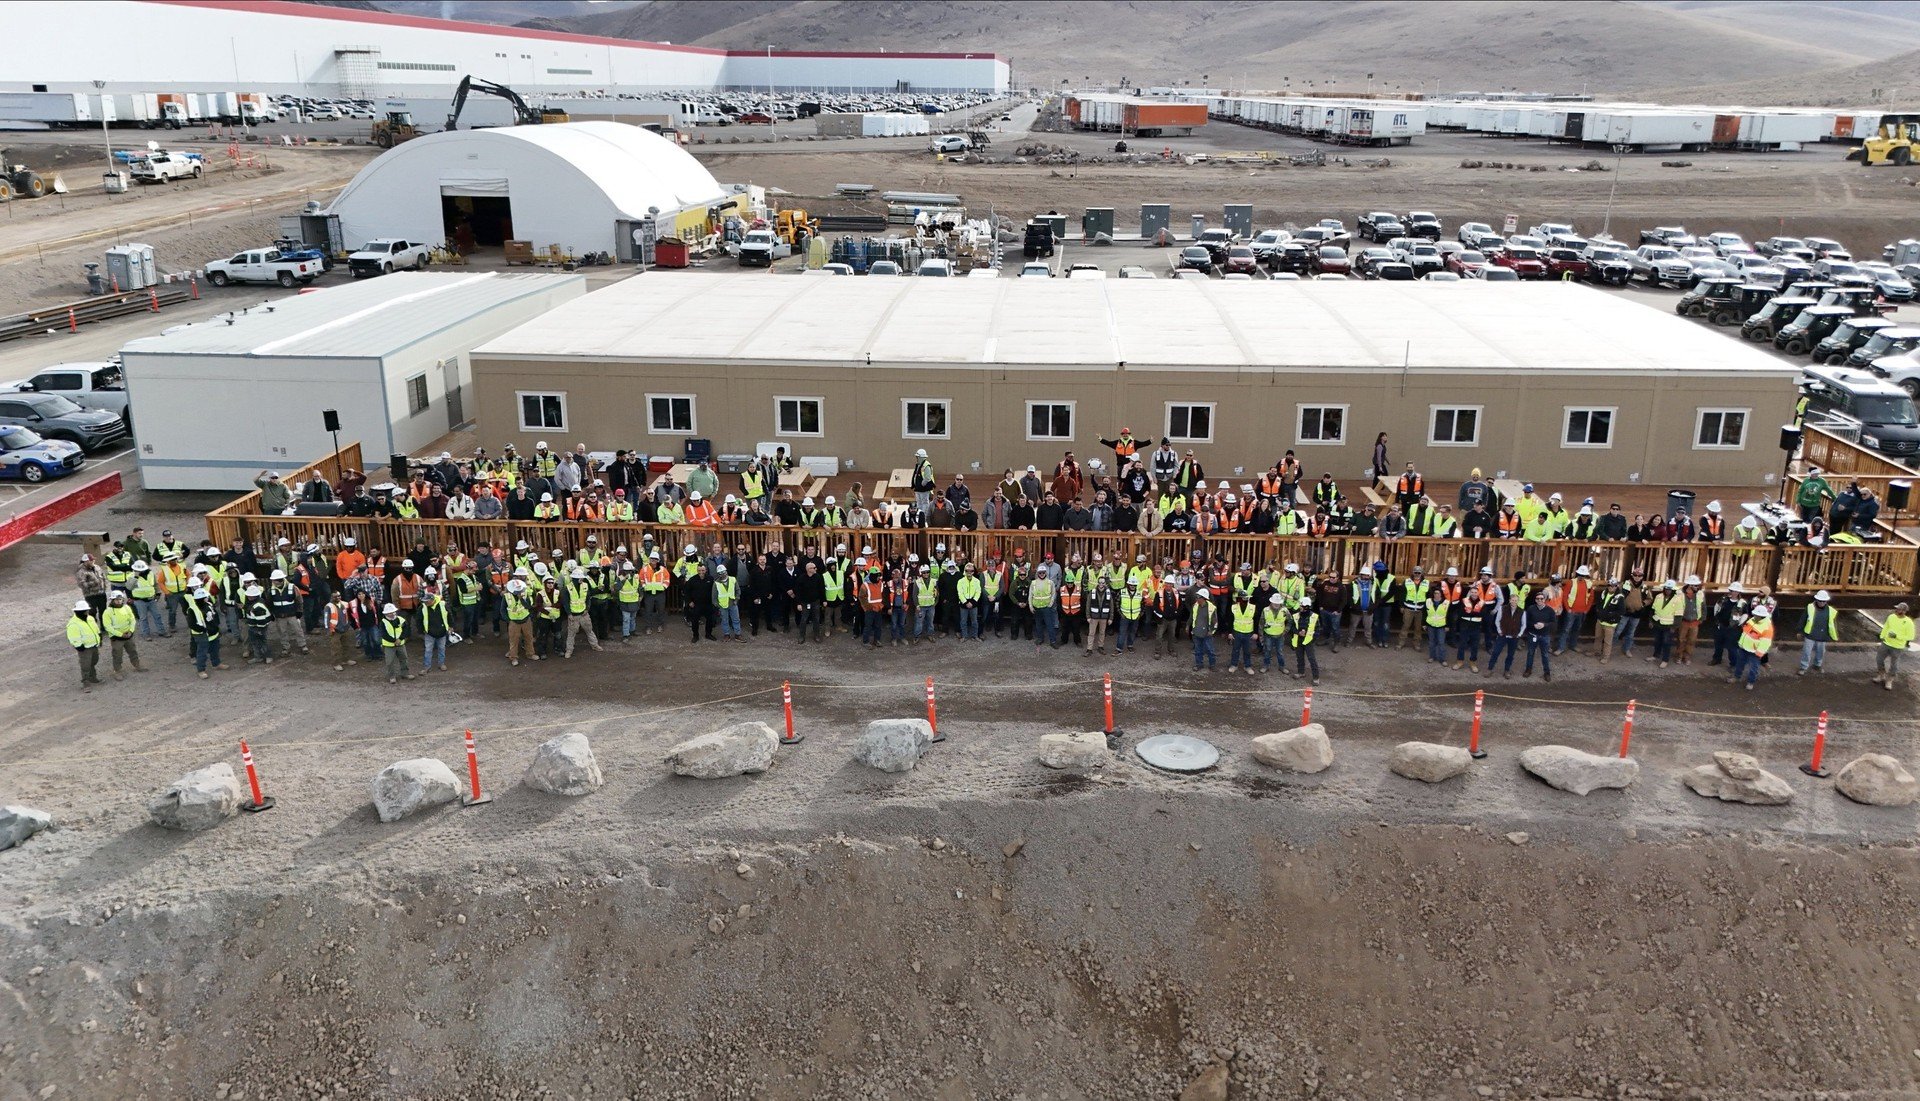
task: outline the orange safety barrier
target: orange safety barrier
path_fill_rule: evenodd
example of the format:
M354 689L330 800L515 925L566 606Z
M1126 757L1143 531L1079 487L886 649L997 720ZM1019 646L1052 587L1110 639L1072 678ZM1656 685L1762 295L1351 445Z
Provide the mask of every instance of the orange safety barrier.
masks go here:
M1470 756L1475 759L1485 759L1488 755L1479 749L1484 705L1484 690L1476 690L1475 695L1474 706L1469 748Z
M1115 739L1121 733L1115 728L1113 709L1113 694L1112 675L1108 673L1103 675L1104 716L1105 722L1103 734L1109 739Z
M470 807L491 802L491 797L483 795L477 762L477 753L473 733L469 728L465 733L465 744L467 756L470 785L470 795L462 799L462 806Z
M790 682L783 681L782 688L783 705L785 724L785 735L781 740L780 745L797 745L802 741L804 736L795 734L794 726L792 700L792 692Z
M1825 778L1831 775L1830 771L1823 768L1822 763L1828 723L1828 712L1823 710L1818 717L1814 742L1810 762L1799 767L1804 774L1819 778Z
M1630 699L1627 705L1618 755L1621 758L1626 758L1629 754L1629 750L1637 699Z
M1303 700L1303 707L1300 725L1303 726L1308 725L1311 721L1311 709L1313 693L1313 689L1309 687L1305 689Z
M940 742L945 740L944 736L939 733L937 726L935 692L933 678L929 675L926 679L926 695L927 719L932 735L932 742Z
M251 791L252 801L241 805L241 809L248 812L262 812L273 808L275 801L272 797L263 797L252 754L246 739L241 739L241 746L243 763Z
M68 307L69 333L77 333L77 318L73 307Z

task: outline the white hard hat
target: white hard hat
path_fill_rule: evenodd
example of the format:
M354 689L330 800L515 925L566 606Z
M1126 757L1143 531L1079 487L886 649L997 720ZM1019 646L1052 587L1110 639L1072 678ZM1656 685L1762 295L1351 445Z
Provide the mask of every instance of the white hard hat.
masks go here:
M276 541L276 546L285 546L290 545L291 541L285 537L281 537Z
M398 607L392 603L387 603L383 606L382 613L388 615L394 614L399 611Z
M1815 601L1831 601L1831 596L1827 590L1823 589L1816 592L1815 597Z
M1696 587L1702 585L1702 579L1697 575L1689 575L1685 580L1684 585L1692 587Z
M935 551L944 552L947 548L945 542L940 542L936 544Z
M1283 596L1276 594L1271 597L1269 603L1274 606L1281 606L1283 603Z
M717 576L726 576L728 572L727 567L723 564L716 564L714 571Z
M525 550L529 549L529 544L524 540L520 540L516 542L515 550Z
M860 556L855 559L854 566L863 567L867 565L869 560L864 556Z
M1457 568L1449 566L1445 573L1445 576L1450 577L1457 577L1459 574Z
M1285 566L1285 572L1291 573L1295 573L1299 572L1300 568L1298 564L1293 562L1288 562Z
M1708 512L1717 512L1721 511L1721 502L1717 499L1708 502L1705 507Z
M1591 575L1590 567L1582 564L1575 569L1575 576L1580 577L1587 577ZM1689 584L1698 584L1698 578L1689 578ZM1490 572L1490 568L1483 572Z
M319 547L317 543L309 543L306 547L306 552L310 554L319 552Z
M724 499L724 503L729 504L737 503L737 499L735 495L729 492Z
M1484 576L1491 576L1494 572L1492 565L1486 565L1480 568L1480 574Z
M686 544L683 551L683 556L688 557L695 556L698 552L697 547L693 544Z
M516 593L523 592L527 586L524 581L516 577L512 579L508 582L506 587L508 591Z
M75 601L74 610L78 612L82 612L91 610L91 605L84 599L80 599Z
M542 440L537 442L536 447L539 449L545 449L549 447L547 441Z
M136 560L131 567L136 571L145 571L150 569L149 563L144 560Z
M570 572L569 576L575 579L585 579L587 575L585 568L576 566Z
M401 564L403 568L412 568L415 564L411 557L403 559Z
M1204 480L1200 480L1196 482L1195 489L1207 489L1207 482Z
M192 571L195 576L210 576L212 572L211 568L204 564L196 564Z
M425 576L430 577L438 577L438 570L432 566L428 566L425 571Z
M923 448L915 450L916 458L924 458L928 457L927 451Z
M126 590L115 589L109 595L109 601L125 601L130 597Z
M269 574L269 580L287 580L287 575L283 570L275 569Z
M815 503L815 499L811 496L804 496L802 502L803 506L813 506Z
M347 536L342 539L343 546L352 547L357 545L357 540L352 536Z
M588 534L585 541L589 544L597 544L598 539L596 534Z
M698 502L702 500L704 495L699 491L692 491L690 494L690 500L694 502Z
M244 583L251 582L256 580L255 575L250 572L242 572L239 579Z
M554 499L552 494L543 492L540 499L541 503L552 503Z
M262 595L264 590L257 585L250 585L244 591L245 595L252 597L258 597Z
M836 498L829 494L825 499L825 504L832 507L836 502Z

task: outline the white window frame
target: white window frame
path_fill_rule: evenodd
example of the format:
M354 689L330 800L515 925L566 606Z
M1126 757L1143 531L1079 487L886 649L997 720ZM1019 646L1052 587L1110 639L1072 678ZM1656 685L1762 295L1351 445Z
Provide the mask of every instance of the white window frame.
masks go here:
M428 386L426 372L406 378L403 383L409 407L409 417L421 415L430 411L432 406L431 392ZM414 386L419 385L421 400L419 408L413 408L414 398Z
M1214 442L1217 419L1217 402L1169 401L1164 403L1163 426L1163 434L1176 443L1201 444L1210 444ZM1176 434L1173 430L1172 416L1174 408L1203 409L1207 411L1208 426L1206 435L1202 436ZM1191 413L1189 413L1189 429L1191 429Z
M697 395L678 393L647 393L645 397L648 408L648 434L657 435L698 435ZM687 400L689 408L689 427L684 430L675 429L670 426L666 428L658 428L654 426L652 404L656 400ZM668 418L671 419L671 407Z
M1616 433L1619 412L1618 407L1572 406L1563 406L1561 441L1561 447L1567 449L1611 449ZM1575 442L1568 440L1571 418L1576 413L1589 414L1587 435L1591 435L1591 414L1604 413L1608 415L1608 427L1607 440L1602 443L1584 442Z
M1427 445L1435 447L1480 447L1480 438L1484 423L1485 407L1481 405L1431 404L1429 408L1427 423ZM1438 440L1435 435L1435 422L1437 414L1442 411L1456 412L1471 411L1475 414L1474 421L1475 427L1474 438L1469 441Z
M901 439L931 439L942 440L951 439L953 403L950 398L938 397L913 397L901 399ZM944 412L945 431L937 433L928 432L918 433L910 431L908 418L910 406L915 404L926 405L940 405Z
M533 433L544 432L568 432L569 418L567 404L568 394L564 391L516 391L516 417L519 424L520 431ZM559 402L561 423L558 427L543 425L531 425L526 423L524 415L526 397L547 398L557 398Z
M1295 428L1295 446L1343 446L1348 442L1347 438L1350 421L1350 405L1346 403L1297 403L1296 407ZM1304 413L1309 410L1339 410L1341 414L1340 436L1336 439L1309 439L1304 437Z
M1732 451L1746 449L1752 423L1752 408L1728 407L1698 407L1693 427L1692 450L1717 450ZM1701 443L1701 434L1707 415L1720 415L1723 419L1726 414L1739 414L1742 418L1742 430L1739 444ZM1724 432L1724 418L1721 423L1722 435Z
M818 438L824 436L825 418L825 400L823 396L791 395L775 396L774 434L776 438ZM821 430L815 432L795 431L781 431L780 404L787 401L800 402L814 402L817 407L817 419ZM796 425L800 422L799 410L796 406Z
M1027 441L1046 442L1072 441L1077 427L1077 400L1065 400L1037 399L1025 401L1024 419L1024 429ZM1069 413L1069 430L1065 436L1044 436L1034 435L1032 431L1032 409L1038 406L1056 407L1065 406Z

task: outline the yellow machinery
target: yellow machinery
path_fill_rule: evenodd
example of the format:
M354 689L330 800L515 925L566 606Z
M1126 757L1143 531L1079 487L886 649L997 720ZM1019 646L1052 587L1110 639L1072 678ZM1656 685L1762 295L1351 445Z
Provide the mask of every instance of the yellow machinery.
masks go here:
M385 116L372 122L371 139L380 148L389 148L419 136L420 132L416 125L410 112L396 110L387 112Z
M1904 114L1883 115L1876 135L1864 142L1861 153L1864 163L1869 166L1884 164L1907 166L1920 159L1920 115Z
M784 209L777 212L773 231L779 239L797 250L801 245L801 237L818 237L818 222L810 219L806 211L797 209Z

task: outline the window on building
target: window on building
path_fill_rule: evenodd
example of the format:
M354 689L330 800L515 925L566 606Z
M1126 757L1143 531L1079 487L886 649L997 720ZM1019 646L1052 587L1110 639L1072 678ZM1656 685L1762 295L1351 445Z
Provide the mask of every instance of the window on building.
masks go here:
M1725 409L1703 408L1698 410L1694 445L1696 449L1739 449L1744 447L1746 423L1750 411L1746 409Z
M1298 413L1296 436L1296 444L1340 444L1345 442L1345 425L1348 405L1302 405L1297 407Z
M520 408L520 427L521 431L567 430L566 395L562 393L517 392Z
M1617 410L1613 408L1590 408L1566 407L1563 440L1563 447L1582 447L1605 448L1612 446L1612 426Z
M1429 446L1472 446L1478 443L1479 423L1482 407L1476 406L1455 407L1445 406L1431 406Z
M649 432L657 434L683 434L695 432L694 397L690 395L649 394L648 398L649 412Z
M1213 426L1215 403L1168 403L1166 407L1166 426L1164 434L1176 442L1193 443L1211 443L1213 439Z
M426 377L424 373L406 379L405 384L408 399L409 415L418 415L426 411L430 404Z
M1029 401L1027 405L1028 415L1028 440L1044 440L1073 439L1074 402L1045 402Z
M949 401L945 399L904 399L902 403L903 413L902 435L907 438L932 438L945 439L950 437L949 422Z
M776 435L789 436L818 436L822 434L822 412L823 400L819 398L781 397L776 399Z

